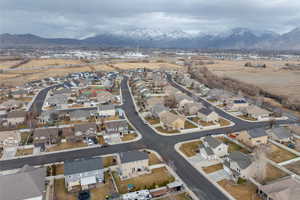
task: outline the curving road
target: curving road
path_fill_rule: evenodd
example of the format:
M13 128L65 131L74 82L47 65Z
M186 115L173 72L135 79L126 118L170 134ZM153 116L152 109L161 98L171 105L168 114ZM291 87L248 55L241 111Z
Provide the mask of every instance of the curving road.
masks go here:
M228 198L212 184L180 155L175 151L174 146L176 143L199 138L203 136L210 135L225 134L237 131L267 126L269 122L246 122L234 117L215 107L215 111L219 113L222 116L234 122L235 126L215 130L211 130L173 136L163 136L156 133L147 125L143 121L136 112L134 105L127 83L127 77L125 77L121 83L122 95L124 104L122 106L129 120L138 131L142 134L143 138L139 141L126 144L114 145L104 148L95 147L91 148L46 154L37 156L32 156L0 161L0 170L3 170L19 168L26 164L33 165L39 165L86 157L96 156L127 151L135 149L146 148L156 151L160 154L167 163L171 164L176 172L192 191L202 200L222 200ZM191 96L194 95L172 82L171 77L168 77L169 82L175 87ZM40 105L45 96L44 91L35 103ZM209 104L201 99L198 99L205 105ZM290 121L281 121L277 123L286 123Z

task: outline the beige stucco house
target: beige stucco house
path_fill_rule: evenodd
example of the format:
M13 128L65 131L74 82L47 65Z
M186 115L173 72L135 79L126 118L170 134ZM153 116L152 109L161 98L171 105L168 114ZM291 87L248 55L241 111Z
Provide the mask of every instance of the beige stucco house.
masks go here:
M16 131L1 131L0 134L0 147L2 148L11 147L15 147L19 145L21 139L20 134L20 132L15 130Z
M166 111L159 114L159 116L161 125L164 129L173 130L179 130L184 129L185 119L182 117L172 113L168 111Z
M238 135L237 135L236 139L240 141L250 147L254 147L259 145L262 144L267 144L268 140L268 135L263 128L255 128L257 129L252 129L247 131L243 131Z

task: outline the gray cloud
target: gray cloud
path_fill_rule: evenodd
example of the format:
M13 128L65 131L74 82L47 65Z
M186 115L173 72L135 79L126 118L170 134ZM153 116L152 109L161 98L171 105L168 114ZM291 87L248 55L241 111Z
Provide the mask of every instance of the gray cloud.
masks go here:
M300 2L296 0L244 0L240 1L234 0L183 0L179 1L169 0L37 0L1 0L0 5L0 33L8 32L11 33L32 33L49 37L71 37L78 38L86 35L99 33L103 31L112 30L119 30L135 28L152 28L166 30L172 30L179 29L191 32L218 32L237 27L246 27L259 30L266 29L282 33L287 31L299 25L300 15Z

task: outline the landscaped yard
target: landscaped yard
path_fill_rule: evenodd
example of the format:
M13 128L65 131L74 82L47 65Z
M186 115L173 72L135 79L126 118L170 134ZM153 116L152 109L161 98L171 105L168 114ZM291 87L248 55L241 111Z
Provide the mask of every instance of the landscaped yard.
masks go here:
M290 152L283 149L273 144L270 144L271 149L270 152L267 153L267 157L271 160L277 163L278 163L292 159L298 157L295 154L291 153Z
M225 180L226 179L219 181L218 184L234 197L237 200L260 200L256 193L256 186L249 182L248 182L241 184L236 184L231 181Z
M179 150L183 153L188 157L191 157L197 154L197 152L199 149L199 145L203 143L199 140L198 141L188 142L189 143L184 143L180 146Z
M17 151L15 155L15 156L19 156L32 155L33 153L33 148L28 148L30 149L17 149Z
M262 184L264 184L275 180L283 177L287 176L288 174L278 168L273 166L274 165L268 164L267 163L266 170L266 174L265 178L261 181L259 181L256 177L255 179Z
M291 171L297 174L298 175L300 175L300 161L296 161L298 162L294 162L284 166L285 167Z
M246 153L250 153L249 151L243 148L237 144L231 141L226 138L222 137L217 138L221 140L226 144L229 145L228 150L229 153L236 151L238 151L248 154Z
M124 141L129 141L135 139L138 135L135 133L127 133L129 134L124 134L122 138L121 136L121 140Z
M136 191L147 188L147 189L151 189L164 186L171 182L175 181L175 178L169 173L167 169L163 167L164 168L161 168L153 169L151 174L142 175L137 177L121 181L119 176L118 176L116 172L113 173L116 183L120 193L123 194L128 192L128 184L132 184L135 186L134 191Z
M223 118L220 118L218 122L220 125L221 126L229 126L230 125L230 121L227 120Z
M160 122L159 118L148 118L150 117L144 119L147 121L152 125L159 124Z
M110 167L111 166L116 165L116 158L117 160L116 156L104 156L106 157L102 157L103 166L106 168L106 167Z
M202 168L204 172L209 174L210 173L216 172L217 171L223 169L223 164L221 163L213 165L206 167L204 167Z
M185 129L189 129L196 128L198 127L188 121L186 119L184 126Z
M78 142L74 143L64 142L66 143L60 143L54 146L48 148L47 151L50 152L59 151L69 149L76 148L85 147L88 145L82 142Z
M177 130L169 130L165 129L160 126L158 127L155 128L155 129L160 132L163 133L171 134L178 133L180 132Z

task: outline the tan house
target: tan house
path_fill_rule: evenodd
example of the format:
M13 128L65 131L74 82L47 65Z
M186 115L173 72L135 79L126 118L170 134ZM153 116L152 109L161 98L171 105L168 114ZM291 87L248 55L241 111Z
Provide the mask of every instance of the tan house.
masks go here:
M268 135L263 128L257 128L247 131L243 131L238 135L237 135L236 139L240 141L248 146L253 147L257 146L261 144L267 144L268 139Z
M183 111L185 115L196 115L199 111L199 110L203 108L203 105L200 103L193 103L195 102L191 103L189 102L183 105Z
M265 119L270 117L271 113L270 111L263 109L255 105L251 105L247 107L243 109L242 108L242 113L245 115L249 116L258 120L260 120Z
M214 111L212 111L208 109L203 109L199 111L197 115L198 117L201 121L210 122L215 122L219 121L220 118L218 114Z
M133 151L123 152L119 154L118 159L117 157L118 161L119 173L122 180L131 178L151 172L149 168L149 159L148 154L149 153L135 150Z
M172 113L168 111L166 111L159 114L160 122L162 127L169 130L179 130L184 129L185 121L185 119L184 118Z
M269 183L264 185L260 186L257 191L258 195L263 199L261 200L299 200L300 196L300 180L295 177L294 177L288 176L290 177L285 177Z
M17 145L19 144L21 140L20 133L19 131L1 131L0 134L0 148L13 147L19 146Z
M27 112L25 111L12 111L14 112L9 112L7 115L7 123L11 125L15 125L22 124L25 122Z

